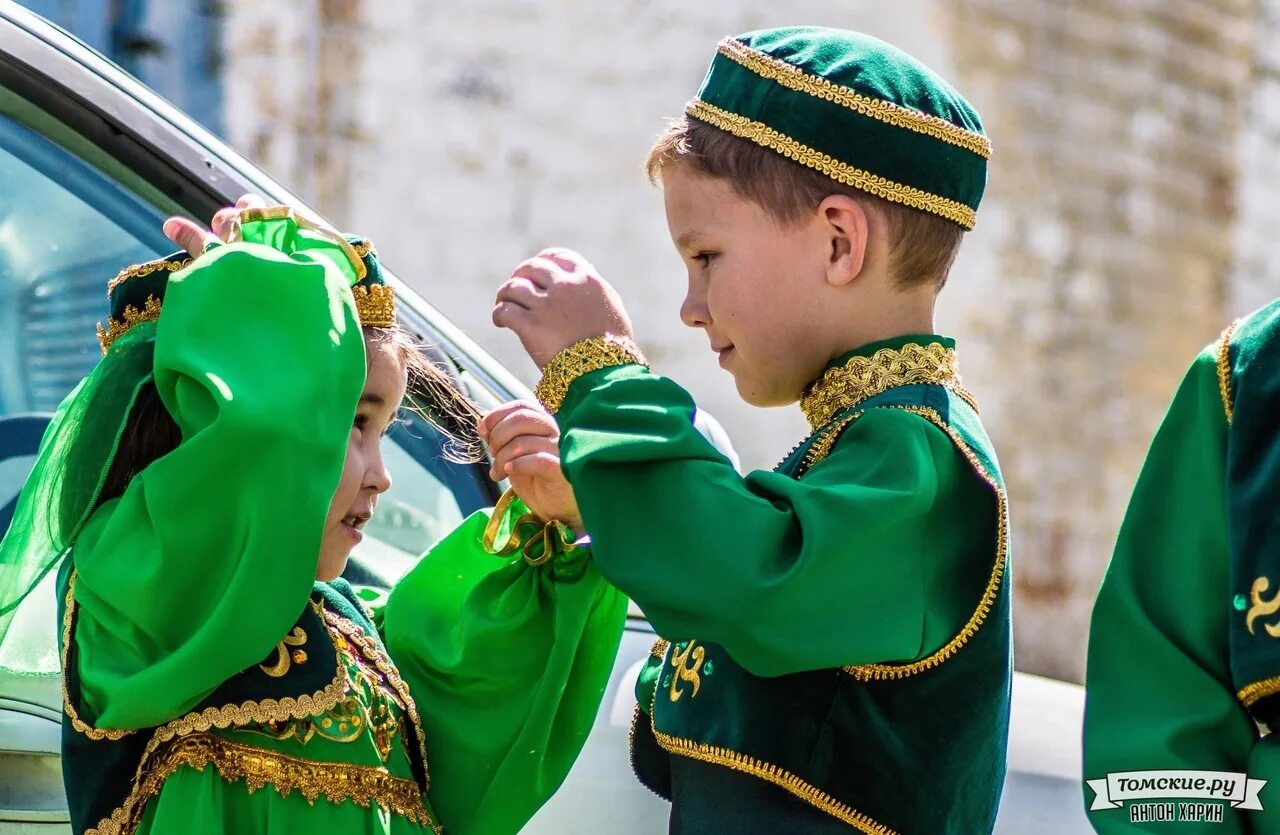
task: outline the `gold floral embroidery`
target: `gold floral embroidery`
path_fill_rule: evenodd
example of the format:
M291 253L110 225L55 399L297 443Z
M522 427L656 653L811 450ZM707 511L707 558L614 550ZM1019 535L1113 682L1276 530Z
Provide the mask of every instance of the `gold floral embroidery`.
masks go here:
M62 671L61 681L64 713L70 719L73 729L92 740L119 740L132 733L132 730L99 730L85 723L79 715L72 701L67 684L67 672L70 668L70 648L72 644L74 611L76 607L74 593L77 574L73 569L68 576L68 586L64 601L61 659Z
M650 652L652 656L656 658L665 659L666 653L670 643L663 639L657 639L651 648Z
M1270 583L1267 577L1263 576L1255 579L1250 589L1250 606L1246 615L1246 626L1250 634L1254 634L1254 622L1261 617L1267 617L1280 611L1280 590L1269 600L1263 600L1262 595L1269 589ZM1263 624L1266 631L1271 637L1280 637L1280 624Z
M363 258L371 254L376 258L377 252L375 247L371 240L367 239L363 239L357 242L353 242L352 246L354 250L359 257Z
M680 682L687 682L692 684L691 699L697 696L701 683L700 670L705 660L705 648L691 641L680 651L673 650L671 654L671 663L674 671L669 690L669 697L672 702L678 702L685 692L680 686ZM692 654L692 663L689 662Z
M774 81L789 89L829 101L888 124L921 133L970 151L986 159L990 157L991 148L989 139L984 135L964 129L943 118L919 112L892 102L863 95L849 88L809 74L797 66L754 49L733 38L726 38L718 45L721 54L764 78Z
M872 664L848 666L843 669L857 680L864 681L902 679L937 667L955 655L979 630L996 601L1004 575L1007 557L1008 527L1008 506L1006 493L969 446L933 409L909 406L890 406L885 408L894 408L924 417L946 433L977 475L989 486L997 498L997 536L995 560L988 582L974 611L960 632L941 648L924 659L906 664Z
M322 796L334 803L350 801L368 809L375 804L389 812L430 828L438 835L444 831L433 819L423 801L421 791L414 781L393 776L384 769L331 762L310 761L231 742L208 732L182 737L158 753L153 767L135 791L131 811L117 818L115 814L85 835L126 835L137 828L145 802L158 794L166 780L182 767L189 767L201 772L211 764L222 779L231 782L244 782L250 794L270 784L283 798L297 790L311 805Z
M149 295L144 303L144 307L140 310L132 305L128 305L124 308L121 319L107 317L107 325L105 329L100 322L97 326L97 334L102 353L104 357L111 345L121 336L137 324L144 322L156 321L159 317L161 309L161 301L153 295Z
M293 630L278 643L275 649L277 653L277 660L273 665L260 664L259 668L268 676L278 678L286 675L292 664L305 664L307 657L304 650L295 650L291 653L288 647L305 645L307 638L306 632L299 626L295 626Z
M573 381L590 372L614 366L634 363L648 366L647 362L639 349L632 340L611 335L581 340L561 351L544 367L542 376L535 389L536 398L552 413L558 412Z
M1239 320L1229 325L1224 331L1220 339L1217 361L1217 373L1221 397L1228 425L1233 421L1233 403L1230 386L1231 382L1230 342Z
M722 109L695 98L685 107L688 115L742 138L771 149L796 162L818 171L837 181L888 200L946 218L968 229L972 229L976 221L976 210L963 203L890 180L855 167L797 141L765 124Z
M424 785L429 789L430 781L424 734L417 709L408 687L391 661L375 639L367 634L355 623L324 608L323 614L327 623L335 628L358 649L365 659L371 662L381 676L400 700L400 705L408 716L417 737L419 752L424 774Z
M950 389L977 411L977 404L972 395L961 385L955 351L935 341L926 345L910 343L900 349L882 348L870 356L854 356L842 366L829 369L810 387L801 399L801 408L812 428L816 430L825 425L839 412L896 387L919 384L939 385Z

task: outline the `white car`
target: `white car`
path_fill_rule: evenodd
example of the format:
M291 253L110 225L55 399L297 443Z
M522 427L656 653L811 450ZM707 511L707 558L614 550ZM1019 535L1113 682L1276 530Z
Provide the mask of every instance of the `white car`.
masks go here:
M0 531L5 530L49 413L99 357L93 326L105 315L104 282L123 265L167 254L172 248L159 230L163 218L176 212L203 218L247 191L262 194L270 201L302 205L294 196L160 98L78 40L15 4L0 0ZM0 654L0 665L19 654L41 662L49 675L34 678L0 677L0 835L59 835L70 831L59 761L61 708L54 626L54 596L50 586L26 601ZM429 426L419 423L392 432L387 463L397 477L352 564L349 580L386 587L399 578L426 548L476 508L492 504L498 495L483 466L450 464L438 455L440 438ZM665 833L666 804L638 784L630 769L627 748L635 676L655 637L637 612L628 625L602 709L584 752L561 791L525 830L530 833ZM1013 835L1087 832L1079 775L1082 693L1078 686L1016 674L1009 768L997 832ZM518 381L413 291L390 275L402 302L401 320L432 346L436 357L474 398L488 405L529 393Z

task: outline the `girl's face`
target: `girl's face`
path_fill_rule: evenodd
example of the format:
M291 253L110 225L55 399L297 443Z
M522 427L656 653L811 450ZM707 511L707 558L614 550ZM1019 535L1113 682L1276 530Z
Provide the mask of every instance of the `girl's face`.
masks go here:
M381 448L382 437L393 422L406 393L406 370L395 346L388 341L366 341L368 372L351 431L343 472L328 513L321 546L316 578L322 581L330 581L340 576L354 547L363 537L361 530L373 514L379 496L391 487L391 478L384 465Z

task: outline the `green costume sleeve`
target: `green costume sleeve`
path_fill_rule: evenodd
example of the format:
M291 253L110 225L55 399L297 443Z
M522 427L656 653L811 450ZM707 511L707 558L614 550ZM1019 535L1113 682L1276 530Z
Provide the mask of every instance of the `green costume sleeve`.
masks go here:
M136 728L156 725L188 711L224 681L263 658L304 608L314 579L324 521L342 467L354 412L365 375L363 340L349 286L353 276L332 247L299 240L292 255L253 242L219 247L170 280L156 332L154 379L160 398L183 432L180 445L135 476L122 496L98 508L74 547L77 646L84 702L101 728ZM278 237L281 230L269 224L262 231Z
M937 568L968 545L964 534L930 528L926 521L945 504L962 511L966 492L988 502L990 493L961 487L967 472L949 439L926 420L900 410L870 410L844 432L829 455L798 480L782 473L757 471L743 478L693 426L694 403L681 387L635 364L594 371L575 379L560 410L562 466L578 497L600 571L641 606L660 635L674 641L696 638L721 644L747 671L765 676L854 664L913 660L941 647L963 624L975 601L950 601Z
M612 670L626 615L626 597L603 581L591 563L590 551L581 547L536 567L521 557L498 557L486 552L480 541L491 511L473 514L439 544L392 590L382 614L383 639L414 695L426 736L430 766L430 799L447 831L456 835L506 835L517 832L562 783L590 731ZM510 513L524 512L517 501Z
M1253 723L1236 698L1228 665L1226 601L1229 586L1224 491L1227 426L1217 378L1215 351L1207 351L1198 358L1184 380L1151 447L1126 514L1119 538L1093 611L1089 644L1084 739L1085 780L1098 780L1113 772L1176 769L1246 771L1256 739ZM1146 831L1151 825L1130 823L1124 809L1090 811L1091 824L1101 833ZM1245 832L1257 813L1228 809L1225 824L1203 824L1205 833ZM1197 832L1196 824L1182 823L1178 832ZM1086 788L1087 804L1093 804L1093 792Z

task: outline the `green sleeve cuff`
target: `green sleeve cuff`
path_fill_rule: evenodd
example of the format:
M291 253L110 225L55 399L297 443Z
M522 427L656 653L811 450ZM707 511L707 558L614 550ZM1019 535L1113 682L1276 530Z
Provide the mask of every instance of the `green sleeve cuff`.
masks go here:
M580 412L580 408L594 393L605 389L615 382L653 375L646 365L635 363L628 363L601 368L578 376L571 382L558 410L554 413L562 432L567 430L572 423L575 413Z

